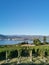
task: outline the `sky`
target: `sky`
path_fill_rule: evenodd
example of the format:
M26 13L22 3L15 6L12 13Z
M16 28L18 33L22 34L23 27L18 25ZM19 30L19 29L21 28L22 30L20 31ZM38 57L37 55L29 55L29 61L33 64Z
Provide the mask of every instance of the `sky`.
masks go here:
M0 0L0 34L9 35L49 35L49 0Z

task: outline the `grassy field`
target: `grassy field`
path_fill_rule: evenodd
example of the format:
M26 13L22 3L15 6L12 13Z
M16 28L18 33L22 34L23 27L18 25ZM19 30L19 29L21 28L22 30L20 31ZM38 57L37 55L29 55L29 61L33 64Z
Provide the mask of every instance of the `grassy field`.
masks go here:
M22 45L24 46L20 45L12 45L8 46L1 46L0 48L0 52L4 51L8 50L6 51L16 50L20 50L25 48L30 49L34 49L32 48L36 49L40 48L38 49L44 49L42 50L46 49L49 50L49 45L45 45L35 46L30 46L26 45L28 46Z

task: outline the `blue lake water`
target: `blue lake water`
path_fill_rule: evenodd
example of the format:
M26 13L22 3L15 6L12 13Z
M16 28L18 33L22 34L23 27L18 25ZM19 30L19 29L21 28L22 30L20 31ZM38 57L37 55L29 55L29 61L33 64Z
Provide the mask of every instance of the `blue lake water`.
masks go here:
M7 45L18 44L25 41L21 40L23 41L19 41L15 40L17 41L11 40L0 40L0 45ZM32 41L28 40L24 42L33 43L33 41Z
M0 45L7 45L18 44L22 42L27 42L31 44L32 42L33 44L33 39L32 41L30 40L14 40L16 41L12 40L0 40ZM47 42L49 42L49 39L47 39ZM43 40L39 40L42 42L43 42Z

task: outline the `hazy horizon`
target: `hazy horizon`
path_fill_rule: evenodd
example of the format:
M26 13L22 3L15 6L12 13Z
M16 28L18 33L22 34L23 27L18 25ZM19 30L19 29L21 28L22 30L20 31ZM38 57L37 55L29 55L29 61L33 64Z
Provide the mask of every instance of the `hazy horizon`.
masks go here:
M28 35L33 36L31 35L36 36L49 36L49 34L0 34L1 35L12 35L10 36L15 35L13 36L18 35L18 36L21 35L19 36L24 35Z

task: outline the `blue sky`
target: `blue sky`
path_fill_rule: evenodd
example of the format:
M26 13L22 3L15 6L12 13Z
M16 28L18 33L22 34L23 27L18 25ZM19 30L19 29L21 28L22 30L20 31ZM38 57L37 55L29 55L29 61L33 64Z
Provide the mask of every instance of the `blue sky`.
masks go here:
M49 35L49 0L0 0L0 34L11 35L15 34L15 35L19 34L17 35Z

